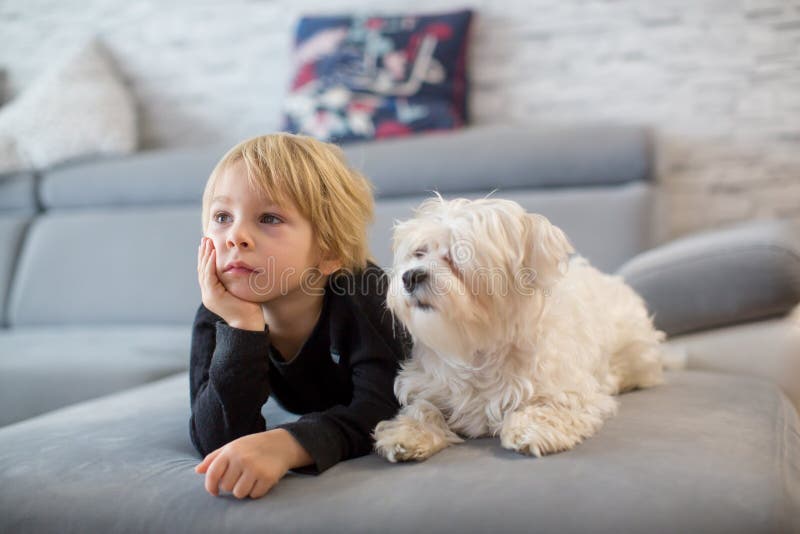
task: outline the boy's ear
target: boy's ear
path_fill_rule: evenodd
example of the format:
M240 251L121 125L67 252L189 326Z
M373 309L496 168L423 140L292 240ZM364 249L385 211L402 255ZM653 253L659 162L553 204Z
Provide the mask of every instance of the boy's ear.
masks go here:
M318 267L321 272L325 275L329 275L341 268L341 261L337 259L322 259L319 263Z

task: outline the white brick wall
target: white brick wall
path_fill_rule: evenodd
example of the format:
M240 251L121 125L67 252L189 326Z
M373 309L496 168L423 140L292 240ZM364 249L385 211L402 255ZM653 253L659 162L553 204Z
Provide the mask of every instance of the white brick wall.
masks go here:
M657 130L657 175L664 189L668 220L665 237L745 219L778 216L800 219L800 0L471 0L429 0L423 4L428 12L471 5L480 13L473 36L470 62L472 89L470 104L474 123L607 120L651 125ZM142 146L181 146L233 141L279 127L281 103L289 75L288 59L294 22L300 13L331 12L331 2L320 0L143 1L103 0L6 0L0 4L0 67L9 70L7 93L21 92L54 57L95 33L104 39L140 103ZM367 0L337 0L335 12L369 9L377 4ZM380 3L380 11L391 13L409 9L410 2L387 0Z

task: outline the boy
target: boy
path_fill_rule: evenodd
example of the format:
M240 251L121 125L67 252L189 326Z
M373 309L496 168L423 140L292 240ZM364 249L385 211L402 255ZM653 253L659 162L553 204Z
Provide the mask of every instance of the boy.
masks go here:
M342 460L370 453L372 446L371 431L379 421L392 418L399 408L392 387L400 363L410 351L410 341L404 329L385 308L387 277L380 268L367 260L366 228L373 214L370 184L360 175L347 167L340 149L305 136L273 134L244 141L230 150L212 171L203 194L203 236L198 253L198 274L202 298L193 326L190 379L191 414L190 431L192 442L205 457L195 470L205 476L205 487L213 496L225 489L238 498L263 496L290 468L319 473ZM268 430L260 409L271 394L288 411L305 414L297 421Z

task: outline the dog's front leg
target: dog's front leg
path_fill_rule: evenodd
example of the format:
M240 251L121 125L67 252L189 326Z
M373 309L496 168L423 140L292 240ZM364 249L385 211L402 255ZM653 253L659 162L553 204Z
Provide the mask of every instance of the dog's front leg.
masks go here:
M504 418L500 432L501 443L503 447L523 453L539 457L548 454L571 449L584 439L596 433L606 419L616 413L617 403L612 396L598 393L591 396L566 395L566 399L557 400L546 397L540 397L530 404L507 414Z
M425 400L415 400L412 404L403 407L395 418L380 422L372 433L375 440L375 450L391 462L414 460L424 460L451 444L463 441L459 436L449 429L444 417L437 407Z

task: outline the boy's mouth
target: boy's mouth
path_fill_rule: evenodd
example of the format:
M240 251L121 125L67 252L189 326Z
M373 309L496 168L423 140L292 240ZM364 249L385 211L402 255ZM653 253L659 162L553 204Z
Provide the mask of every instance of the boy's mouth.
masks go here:
M223 273L240 274L248 274L254 271L254 268L243 262L237 261L226 264Z

